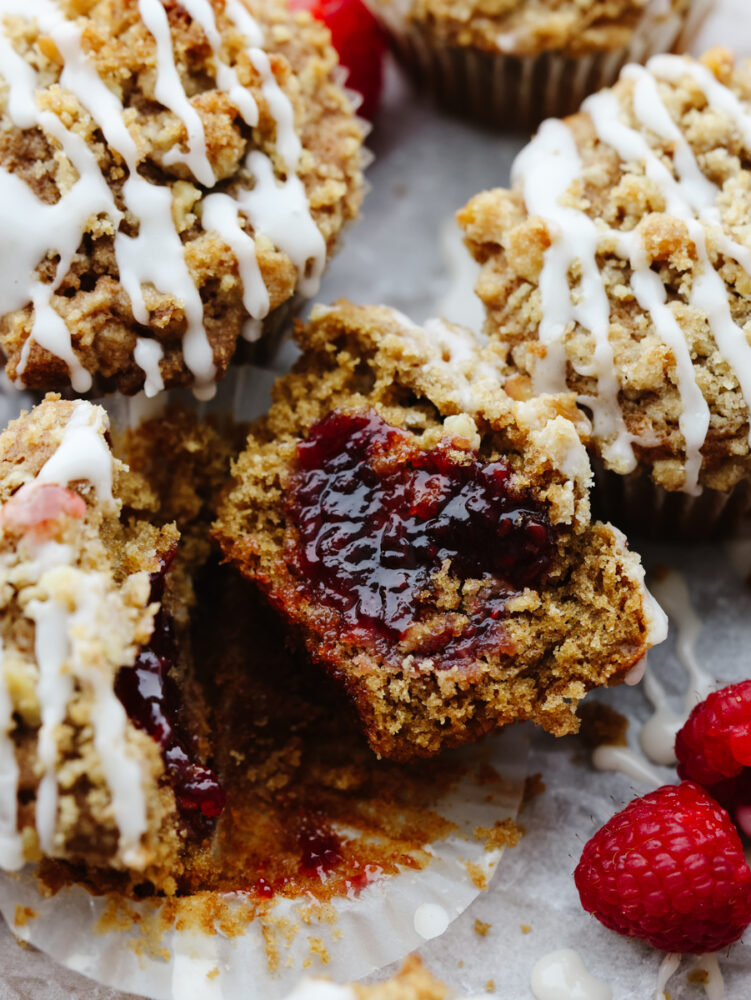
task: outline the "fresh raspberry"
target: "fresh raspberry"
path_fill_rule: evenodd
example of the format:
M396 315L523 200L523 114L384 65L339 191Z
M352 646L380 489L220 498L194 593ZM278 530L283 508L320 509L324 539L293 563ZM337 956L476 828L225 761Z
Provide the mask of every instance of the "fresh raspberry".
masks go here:
M604 925L624 935L637 937L664 951L697 954L720 950L737 940L751 922L751 872L745 860L740 838L727 813L699 786L689 781L677 786L665 786L631 803L613 818L586 844L574 876L584 910L594 914Z
M705 700L694 708L687 721L677 735L675 746L679 777L701 783L738 821L751 805L751 771L746 770L751 764L751 679L710 694ZM744 832L748 832L747 824L743 824Z
M364 117L371 120L377 108L383 82L383 62L386 49L385 36L373 16L360 0L289 0L292 10L308 10L316 18L326 24L331 33L332 43L338 54L341 63L348 71L346 85L362 95L363 103L360 110Z

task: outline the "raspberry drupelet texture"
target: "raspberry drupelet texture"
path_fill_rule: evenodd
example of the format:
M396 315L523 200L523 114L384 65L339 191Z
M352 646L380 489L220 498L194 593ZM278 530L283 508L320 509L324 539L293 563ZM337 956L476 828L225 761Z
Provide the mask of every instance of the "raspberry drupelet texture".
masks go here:
M670 952L698 954L720 950L738 940L751 921L751 871L746 863L740 838L726 811L699 786L690 781L676 786L664 786L635 801L613 817L586 845L574 876L583 907L607 927L623 935L641 938L656 948Z

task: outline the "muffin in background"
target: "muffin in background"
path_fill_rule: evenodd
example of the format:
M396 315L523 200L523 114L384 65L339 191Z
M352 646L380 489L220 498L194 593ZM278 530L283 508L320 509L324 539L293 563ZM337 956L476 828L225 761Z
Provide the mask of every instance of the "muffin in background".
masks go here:
M664 538L696 539L731 531L751 504L751 453L749 419L751 388L751 176L747 160L751 135L751 62L736 64L730 52L717 49L700 60L670 55L654 57L646 67L627 66L616 86L587 99L580 113L564 121L548 120L514 163L511 190L488 191L475 196L458 215L472 253L483 266L477 289L488 311L487 333L505 348L506 390L520 398L569 388L592 418L591 449L598 478L600 511L623 528Z
M370 7L388 30L396 57L420 87L432 94L442 105L455 113L508 129L531 130L546 117L573 113L588 94L613 83L626 62L644 62L654 53L673 50L683 34L706 13L714 0L499 0L368 0Z
M167 386L190 385L207 397L244 340L254 344L269 337L303 299L314 293L343 226L357 215L362 193L362 128L339 81L341 73L328 30L306 12L291 13L283 0L185 0L95 0L81 4L47 0L25 10L18 4L0 20L0 74L7 84L0 99L0 231L5 249L0 286L0 344L10 379L28 388L154 394Z

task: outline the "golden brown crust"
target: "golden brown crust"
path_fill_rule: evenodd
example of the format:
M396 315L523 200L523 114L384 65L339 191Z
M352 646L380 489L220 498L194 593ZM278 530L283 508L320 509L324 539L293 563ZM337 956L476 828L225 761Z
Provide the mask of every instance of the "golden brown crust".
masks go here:
M251 131L230 99L215 84L213 54L202 30L176 1L165 2L178 72L206 134L206 151L219 186L202 188L182 163L170 163L166 153L185 142L185 127L177 116L156 101L156 42L140 19L137 0L101 0L67 6L70 18L78 16L86 49L102 79L126 104L125 121L137 147L141 173L153 184L171 189L172 211L190 274L203 300L205 327L219 378L231 360L247 316L236 258L217 233L202 229L201 212L205 196L215 190L231 193L252 187L254 179L244 160L252 149L269 155L279 178L285 173L277 148L277 128L262 90L262 78L249 59L247 44L226 15L224 0L211 0L227 57L260 108L260 122ZM361 160L362 131L343 90L335 82L337 59L327 30L307 13L290 14L283 0L252 0L252 14L263 29L274 77L291 102L303 151L298 168L315 222L331 255L342 227L357 214L362 193ZM102 391L136 392L144 385L144 371L133 359L137 336L157 339L164 353L159 367L165 386L189 384L194 380L183 355L182 338L186 330L186 304L170 289L144 288L148 325L136 323L128 294L120 283L111 220L101 215L90 220L68 272L51 300L67 325L77 358ZM53 43L20 18L4 19L17 51L39 71L42 85L36 94L40 107L60 117L91 149L120 210L124 209L123 185L128 175L121 158L103 140L94 118L60 82L61 58ZM38 128L18 129L9 117L7 88L0 95L0 166L24 180L41 200L54 204L74 183L76 172L57 144ZM34 342L24 365L21 353L34 319L31 302L0 319L0 346L7 357L7 373L37 391L68 386L70 375L66 362ZM273 329L292 301L299 278L291 259L263 235L256 242L256 258L270 297L270 312L263 329ZM54 277L55 260L40 261L38 276L48 282ZM135 233L138 222L127 210L120 228Z
M611 147L598 140L591 117L584 111L566 120L582 161L581 176L568 191L563 202L602 226L624 233L639 231L652 271L662 279L669 309L687 343L695 379L709 409L709 428L701 453L700 484L726 492L751 474L748 409L735 372L721 354L707 313L691 302L691 292L705 268L684 220L671 213L663 194L638 163L623 163ZM629 262L605 236L598 247L597 263L610 308L609 338L619 387L618 400L628 432L637 439L634 448L639 467L667 490L682 490L686 477L686 443L679 424L684 413L674 352L658 333L650 313L640 305L630 287L633 270ZM488 310L487 332L505 348L509 391L529 394L537 361L546 352L537 341L541 312L540 278L545 252L556 238L541 218L528 215L519 183L511 190L498 189L477 194L458 215L471 252L484 267L476 289ZM674 81L657 80L659 95L686 140L704 176L717 188L716 208L724 234L743 248L750 248L747 225L751 204L747 156L739 131L730 117L709 105L704 92L687 73ZM751 318L750 278L742 265L721 249L718 230L705 221L701 223L711 264L722 280L733 321L748 341ZM580 373L593 352L593 337L575 322L564 336L567 387L586 397L595 390L594 378ZM702 61L748 112L751 100L751 62L735 64L728 51L715 50ZM613 88L623 122L640 132L661 162L674 172L673 143L640 126L633 109L634 81L626 77ZM607 443L595 434L591 443L599 456Z
M372 747L380 754L398 759L435 753L440 747L466 742L499 725L529 717L559 735L576 729L575 704L591 686L619 681L648 646L649 618L638 559L626 551L623 538L608 525L590 524L587 494L592 474L573 425L561 413L576 413L568 396L517 404L500 391L493 350L470 349L471 335L445 327L427 334L390 310L340 305L320 312L297 334L305 353L293 373L277 382L273 410L251 430L246 449L234 467L235 482L213 530L225 553L284 613L309 654L343 685L355 703ZM433 660L395 644L387 660L341 637L336 618L313 602L300 601L284 552L297 536L285 509L285 490L298 443L314 422L335 409L374 409L392 426L410 429L422 447L432 448L443 438L465 435L465 447L479 448L485 462L502 456L511 464L513 487L545 504L555 531L555 553L545 585L525 590L508 600L504 612L506 645L460 667L438 668ZM461 618L483 586L482 581L458 581L442 570L435 579L437 600L422 627L438 628L456 614Z

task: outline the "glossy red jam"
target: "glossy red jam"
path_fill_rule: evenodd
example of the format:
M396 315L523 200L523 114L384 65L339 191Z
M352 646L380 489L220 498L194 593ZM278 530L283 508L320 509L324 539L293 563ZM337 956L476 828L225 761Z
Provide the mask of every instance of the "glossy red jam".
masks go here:
M509 594L539 582L549 569L554 536L544 506L511 489L509 465L504 461L482 462L473 452L458 460L451 440L445 440L432 450L421 450L414 435L389 425L373 410L352 413L335 411L312 427L307 440L298 446L297 465L290 479L287 505L299 536L286 555L301 589L317 602L339 613L343 635L351 639L399 642L420 618L421 608L429 604L436 574L446 566L453 577L486 581L476 598L465 597L462 610L470 622L456 634L456 624L446 619L445 627L419 639L420 653L441 652L444 665L476 655L480 650L503 642L502 610Z
M177 656L173 627L168 616L161 609L155 617L154 629L149 643L141 648L134 666L120 669L116 681L115 690L133 723L152 737L161 748L169 781L185 824L197 836L207 833L225 806L225 794L212 770L196 761L190 747L190 738L182 729L180 722L183 707L179 690L170 674ZM162 572L153 576L151 600L159 600L162 596L166 564Z

